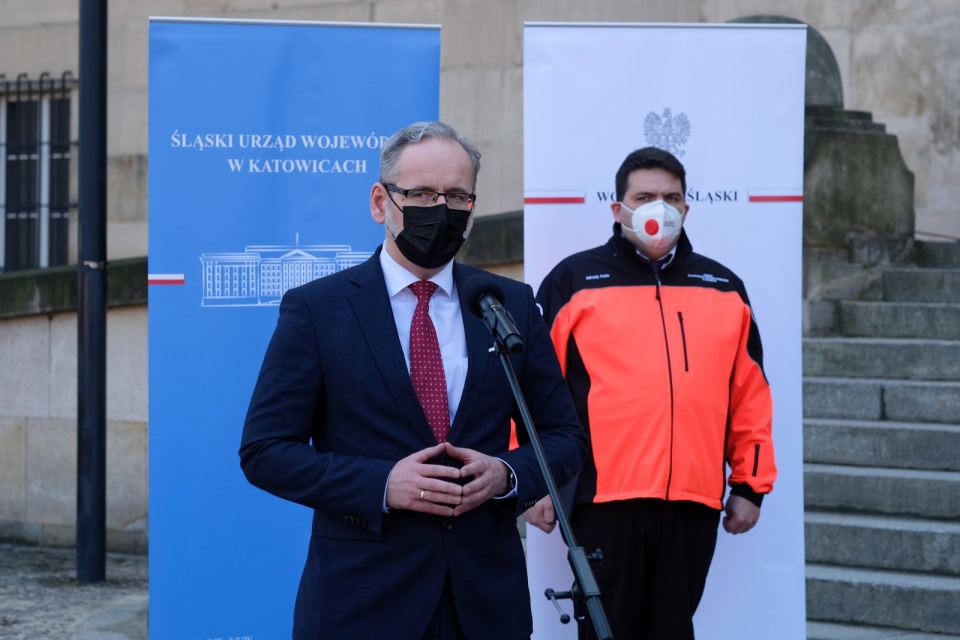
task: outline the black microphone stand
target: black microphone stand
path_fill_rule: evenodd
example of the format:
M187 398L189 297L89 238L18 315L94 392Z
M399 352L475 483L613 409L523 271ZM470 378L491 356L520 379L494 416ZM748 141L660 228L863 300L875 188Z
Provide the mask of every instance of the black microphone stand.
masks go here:
M544 594L560 610L557 599L571 599L575 606L575 611L586 611L599 640L612 640L613 636L600 600L600 591L589 563L590 558L581 547L577 546L573 532L559 496L557 487L545 457L541 443L510 360L508 351L495 330L496 320L491 314L484 313L483 318L495 337L498 354L503 366L546 483L549 494L553 501L556 518L568 548L568 560L574 575L574 583L570 592L556 592L552 589L547 589ZM568 621L569 617L565 614L560 618L564 622ZM514 353L519 351L514 344Z

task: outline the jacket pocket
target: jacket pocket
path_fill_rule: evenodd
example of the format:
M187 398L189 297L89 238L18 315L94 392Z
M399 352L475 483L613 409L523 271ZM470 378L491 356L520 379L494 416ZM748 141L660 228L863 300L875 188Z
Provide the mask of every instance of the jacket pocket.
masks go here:
M677 313L678 317L681 336L682 345L683 349L684 365L684 371L688 373L689 369L688 354L685 334L685 330L683 317L682 312L678 311Z

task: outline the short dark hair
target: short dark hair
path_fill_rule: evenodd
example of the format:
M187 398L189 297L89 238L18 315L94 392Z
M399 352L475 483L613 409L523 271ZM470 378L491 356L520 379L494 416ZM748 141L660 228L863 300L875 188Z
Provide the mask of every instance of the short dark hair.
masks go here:
M682 192L685 196L686 190L685 169L680 161L672 154L662 149L655 147L644 147L629 154L623 162L617 172L615 181L616 199L621 202L624 197L629 176L633 171L640 169L662 169L680 179Z

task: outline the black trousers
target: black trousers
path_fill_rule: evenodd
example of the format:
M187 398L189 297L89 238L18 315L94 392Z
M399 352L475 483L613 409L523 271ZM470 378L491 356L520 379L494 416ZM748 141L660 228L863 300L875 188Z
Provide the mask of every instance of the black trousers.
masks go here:
M438 606L427 632L422 640L466 640L466 636L461 629L449 575L448 575L443 588Z
M692 618L700 602L715 548L720 511L692 502L649 499L633 499L599 504L577 504L570 522L577 542L589 554L598 548L602 550L603 561L590 563L601 591L601 599L615 640L694 640ZM580 627L580 640L596 640L592 622L588 619Z
M457 612L449 575L448 574L438 606L427 632L422 640L468 640L461 627ZM522 640L529 640L528 636Z

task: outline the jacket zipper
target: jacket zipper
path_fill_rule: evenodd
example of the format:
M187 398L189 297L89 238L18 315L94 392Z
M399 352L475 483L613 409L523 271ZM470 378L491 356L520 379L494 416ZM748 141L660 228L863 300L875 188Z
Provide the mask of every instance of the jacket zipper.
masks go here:
M659 303L666 355L668 379L670 395L670 434L669 457L669 467L665 499L669 501L671 482L672 484L673 459L674 437L674 392L672 376L672 368L669 347L667 328L661 295L661 281L658 274L656 274L656 298Z
M754 451L755 455L752 473L753 476L756 477L758 472L758 468L760 452L761 447L760 443L756 443L754 449L756 450Z
M684 360L684 371L689 372L688 354L686 342L685 337L685 332L684 323L683 319L682 312L678 311L678 316L681 334L683 350Z

